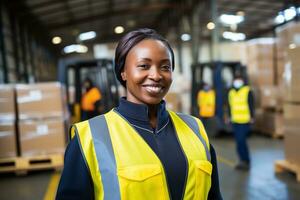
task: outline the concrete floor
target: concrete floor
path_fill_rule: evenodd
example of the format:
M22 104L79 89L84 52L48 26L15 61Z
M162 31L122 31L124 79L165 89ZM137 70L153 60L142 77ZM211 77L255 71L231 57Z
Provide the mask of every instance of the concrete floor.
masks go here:
M211 142L214 146L218 155L219 173L221 190L224 200L296 200L300 199L300 183L296 182L295 174L285 173L274 175L274 160L284 159L283 146L283 141L255 135L249 139L252 157L252 169L248 172L234 170L233 166L237 158L235 152L235 144L232 137L227 137L212 139ZM48 171L44 172L39 172L31 173L23 177L16 177L14 174L0 175L0 200L28 200L53 199L53 197L49 198L46 197L49 192L49 183L56 184L58 181L52 181L54 172L52 171Z
M255 135L248 139L251 153L252 165L250 172L238 171L233 168L237 158L235 151L235 144L232 137L215 139L211 140L212 143L216 150L218 157L220 184L221 190L224 200L300 200L300 183L297 183L295 175L290 173L274 174L274 161L277 160L284 159L283 140L278 140Z

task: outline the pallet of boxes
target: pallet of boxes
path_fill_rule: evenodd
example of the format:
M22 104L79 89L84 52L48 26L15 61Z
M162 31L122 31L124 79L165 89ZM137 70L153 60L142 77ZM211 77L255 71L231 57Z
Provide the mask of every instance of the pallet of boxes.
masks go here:
M17 152L9 156L3 156L0 160L0 172L14 172L17 174L25 174L29 171L47 169L53 169L60 170L63 166L63 158L66 141L66 128L68 119L67 110L65 104L64 94L62 86L58 83L52 83L24 84L15 84L14 91L16 101L15 108L17 119L15 132ZM12 100L9 102L15 102Z
M255 39L247 42L247 71L249 76L249 80L251 88L254 94L255 102L255 122L254 127L256 131L263 134L268 135L274 138L283 137L283 115L282 111L283 103L282 96L283 88L281 84L278 84L278 76L277 72L274 58L275 54L275 38L261 38L259 39Z
M285 139L284 144L285 156L285 160L277 161L275 163L275 171L278 172L289 171L295 173L297 178L297 181L300 182L300 158L299 154L300 150L300 97L300 47L288 49L288 55L285 66L285 84L284 107L284 125Z

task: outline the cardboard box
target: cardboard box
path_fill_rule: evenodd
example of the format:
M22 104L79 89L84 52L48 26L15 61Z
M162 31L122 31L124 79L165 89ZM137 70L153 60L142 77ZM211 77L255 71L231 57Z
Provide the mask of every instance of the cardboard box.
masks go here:
M15 125L15 121L10 121L12 122L4 122L0 123L0 158L4 158L13 157L17 156L17 145Z
M40 119L61 117L64 118L65 114L65 109L64 100L65 92L64 94L60 83L54 82L48 82L50 83L28 84L19 84L16 86L18 109L18 116L20 120L35 119Z
M255 99L259 99L261 109L262 108L274 108L277 110L281 110L282 108L283 100L281 95L278 95L282 93L278 92L281 90L280 87L276 86L262 86L258 89L259 91L259 96Z
M299 167L300 165L300 158L299 154L300 150L300 144L299 146L300 140L300 133L298 132L285 132L284 146L285 150L285 154L286 160L294 164L297 164Z
M19 134L20 146L21 156L43 155L55 153L64 153L65 147L65 138L66 132L64 120L58 119L37 120L19 121Z
M263 117L264 115L263 131L265 131L267 133L282 135L284 132L284 125L283 114L279 112L277 112L265 111Z
M285 119L284 117L284 132L296 132L300 134L300 126L299 119Z
M300 124L300 104L297 104L285 102L283 106L283 110L284 118L288 120L296 120L298 119Z
M0 85L0 105L1 103L0 110L0 122L10 121L14 121L16 120L16 116L15 99L15 95L14 86L12 85Z
M285 65L284 74L285 95L285 99L286 101L295 102L299 102L300 104L300 86L299 88L300 82L300 47L297 48L288 50L288 56L287 61Z
M278 37L278 42L280 47L283 48L288 49L290 44L294 44L299 47L300 43L300 23L295 21L293 21L281 26L280 25L277 29L276 27L276 33Z
M166 106L167 108L173 111L177 112L181 112L182 108L180 95L178 93L170 92L165 96Z

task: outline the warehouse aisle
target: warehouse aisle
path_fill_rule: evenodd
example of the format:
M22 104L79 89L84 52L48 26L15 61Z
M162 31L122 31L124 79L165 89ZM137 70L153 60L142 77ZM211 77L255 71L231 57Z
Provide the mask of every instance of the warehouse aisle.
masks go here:
M300 195L300 186L297 182L294 174L285 173L276 175L274 173L274 161L280 159L284 159L283 146L283 140L270 139L270 138L254 135L249 139L252 156L252 168L249 172L237 171L233 168L236 159L235 150L235 144L231 137L220 138L211 140L218 154L220 184L224 200L296 200ZM44 172L39 172L31 173L23 177L17 177L14 175L0 175L0 188L1 200L18 200L47 199L46 196L53 195L55 185L58 181L58 175L51 171L46 171Z
M211 140L212 143L217 151L219 168L220 185L224 200L296 200L300 195L300 185L296 182L296 178L294 174L285 173L279 174L274 174L274 161L284 159L283 140L279 140L261 136L254 135L249 139L249 143L252 160L252 169L248 172L242 171L238 171L233 168L237 158L235 151L235 144L231 137Z

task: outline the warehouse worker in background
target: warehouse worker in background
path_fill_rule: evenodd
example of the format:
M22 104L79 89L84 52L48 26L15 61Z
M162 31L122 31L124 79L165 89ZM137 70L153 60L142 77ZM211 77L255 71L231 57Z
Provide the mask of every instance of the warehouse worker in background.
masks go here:
M83 83L83 86L84 92L82 96L81 102L82 116L82 120L86 120L96 116L102 113L103 111L103 106L101 101L102 97L100 90L95 86L94 85L91 79L87 78L86 78Z
M228 96L229 110L229 114L232 125L234 136L236 141L236 145L237 151L239 157L239 161L237 165L236 164L236 169L249 170L250 166L250 158L249 151L247 143L247 137L250 131L250 125L254 120L254 102L252 93L249 86L245 84L243 78L239 75L234 78L233 84L233 88L229 90Z
M119 106L105 114L73 125L71 132L72 139L67 148L65 156L65 163L57 193L57 200L66 199L95 199L116 200L120 199L135 200L147 200L166 199L179 200L183 199L216 200L221 200L218 177L216 154L208 139L204 127L199 119L188 115L176 113L166 109L166 103L163 99L168 91L172 82L174 66L174 53L167 40L151 29L146 28L132 31L123 36L118 44L115 55L115 73L120 83L125 87L126 96L120 99Z
M214 89L208 84L205 82L203 82L202 87L199 91L197 97L197 102L199 110L199 115L209 135L214 136L216 135L217 127L216 129L217 124L215 122L215 118L214 120L215 114L215 107L216 97Z

